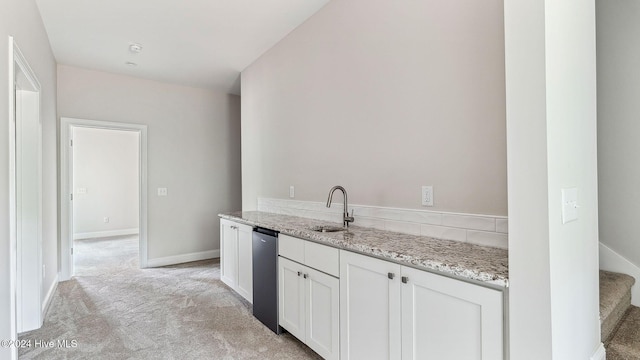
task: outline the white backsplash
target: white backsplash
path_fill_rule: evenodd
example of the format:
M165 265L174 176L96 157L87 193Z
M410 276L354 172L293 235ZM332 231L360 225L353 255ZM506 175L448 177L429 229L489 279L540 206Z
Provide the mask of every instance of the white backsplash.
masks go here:
M357 205L349 205L349 211L353 210L355 219L354 225L411 234L464 242L506 249L508 245L508 224L507 217L503 216L464 214L412 209L404 209ZM343 203L333 203L331 208L326 208L326 203L282 199L258 198L258 211L262 211L290 215L342 223Z

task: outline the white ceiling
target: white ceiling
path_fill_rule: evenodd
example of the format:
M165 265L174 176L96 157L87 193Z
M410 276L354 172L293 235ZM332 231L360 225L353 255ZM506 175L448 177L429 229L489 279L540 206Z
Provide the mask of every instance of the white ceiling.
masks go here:
M95 0L36 0L55 56L58 63L86 68L223 91L236 94L240 94L240 72L295 28L324 6L330 0ZM139 43L144 47L140 54L131 53L128 46L132 43ZM125 65L128 61L137 63L136 68Z

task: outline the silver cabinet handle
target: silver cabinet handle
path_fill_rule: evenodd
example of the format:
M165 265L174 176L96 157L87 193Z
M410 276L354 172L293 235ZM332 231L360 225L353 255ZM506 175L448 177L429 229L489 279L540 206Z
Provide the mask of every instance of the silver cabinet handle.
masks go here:
M388 278L392 280L394 279L395 275L394 273L390 272L388 274Z
M402 283L406 283L404 284L408 283L409 279L407 276L402 276L401 279Z

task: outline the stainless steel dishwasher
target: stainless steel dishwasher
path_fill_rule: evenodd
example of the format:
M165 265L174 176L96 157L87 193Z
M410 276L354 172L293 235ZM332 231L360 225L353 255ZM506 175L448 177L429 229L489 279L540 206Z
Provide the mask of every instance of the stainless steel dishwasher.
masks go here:
M279 326L278 305L278 233L272 230L258 227L253 230L252 242L253 274L253 315L265 325L277 334L282 333L283 329Z

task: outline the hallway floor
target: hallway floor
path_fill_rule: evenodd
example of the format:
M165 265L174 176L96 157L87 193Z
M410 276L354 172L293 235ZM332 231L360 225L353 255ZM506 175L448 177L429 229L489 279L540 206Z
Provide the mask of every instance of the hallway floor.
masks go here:
M21 335L20 339L30 341L31 347L19 349L20 359L320 359L316 354L288 334L276 336L252 316L250 305L219 280L220 268L218 259L150 269L138 269L138 242L136 237L84 240L76 243L76 276L71 280L59 284L42 328Z

